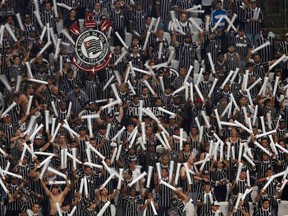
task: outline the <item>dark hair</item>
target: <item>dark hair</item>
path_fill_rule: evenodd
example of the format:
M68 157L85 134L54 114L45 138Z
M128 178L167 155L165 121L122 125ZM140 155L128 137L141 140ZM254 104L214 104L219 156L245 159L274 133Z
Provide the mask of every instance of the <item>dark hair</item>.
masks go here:
M168 174L169 172L168 168L164 167L160 169L163 170L165 170Z
M270 201L266 198L262 200L261 204L262 204L267 201L268 201L270 205Z
M42 205L38 202L35 202L35 204L34 202L32 206L37 205L41 206Z

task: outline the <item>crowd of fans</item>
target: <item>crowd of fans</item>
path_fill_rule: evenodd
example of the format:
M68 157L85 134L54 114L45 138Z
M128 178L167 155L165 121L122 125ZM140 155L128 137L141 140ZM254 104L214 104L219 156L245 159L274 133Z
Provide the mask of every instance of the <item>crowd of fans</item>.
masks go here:
M0 105L1 114L0 135L0 180L1 190L0 215L59 216L73 215L78 216L102 215L133 216L157 215L241 216L253 215L257 216L278 215L278 207L280 200L287 200L287 176L288 154L287 143L287 71L288 33L279 45L275 45L275 36L266 24L266 18L255 0L181 0L131 1L64 0L46 1L38 0L22 1L10 0L1 2L0 11L1 84ZM71 39L77 41L76 26L83 31L83 20L90 13L97 24L95 28L101 32L101 23L108 18L111 22L111 29L104 31L111 45L112 58L108 66L96 73L81 71L73 63L73 45ZM220 212L219 207L228 201L228 212ZM116 32L126 41L128 48L123 45ZM61 41L60 50L57 54L57 41ZM251 196L253 189L257 190L257 196ZM69 32L70 40L62 31ZM264 44L263 48L253 52L258 47ZM131 41L125 39L132 35Z

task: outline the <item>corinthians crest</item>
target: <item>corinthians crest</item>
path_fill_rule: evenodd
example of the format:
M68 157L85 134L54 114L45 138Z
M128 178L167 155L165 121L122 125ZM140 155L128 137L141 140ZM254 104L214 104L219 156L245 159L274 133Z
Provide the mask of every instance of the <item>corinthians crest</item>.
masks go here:
M85 21L84 26L89 29L81 33L80 34L80 29L75 25L71 27L70 31L77 35L79 35L77 40L75 44L73 61L76 66L80 69L85 71L94 73L106 67L111 59L112 55L110 51L110 47L109 42L104 32L108 30L111 25L110 21L104 18L99 27L100 30L93 29L96 25L91 14L88 14Z

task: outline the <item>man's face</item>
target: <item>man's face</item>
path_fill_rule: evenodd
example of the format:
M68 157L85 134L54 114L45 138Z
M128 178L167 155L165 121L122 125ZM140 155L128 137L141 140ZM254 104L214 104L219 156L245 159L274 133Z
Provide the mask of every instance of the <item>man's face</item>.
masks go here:
M7 19L7 23L11 25L15 24L14 23L13 18L9 16Z
M238 33L240 37L244 37L245 34L244 31L239 31Z
M228 92L230 88L230 87L227 83L224 87L224 92Z
M224 107L226 107L228 103L227 100L228 99L223 99L219 102L221 102L221 106Z
M167 170L163 169L161 171L161 176L164 178L168 177L168 174Z
M74 94L78 94L80 92L80 88L73 88L73 90Z
M187 20L187 15L186 14L182 14L180 18L181 22L186 22Z
M218 10L222 9L222 3L218 2L216 5L216 9Z
M46 3L44 8L45 8L46 11L50 11L51 9L52 8L50 3Z
M155 106L158 107L162 105L162 103L161 99L157 99L155 102Z
M15 65L19 65L20 63L20 57L15 57L14 59L14 63Z
M268 140L264 139L261 141L262 146L264 147L268 147Z
M29 17L25 17L24 21L26 24L30 24L31 22L31 18Z
M34 143L35 145L40 146L42 143L42 139L38 139L40 138L36 139L35 138Z
M162 162L163 165L167 165L169 162L169 158L167 157L163 157Z
M195 135L198 133L198 129L194 127L191 129L192 134Z
M180 68L179 75L182 77L186 76L187 72L187 69L185 68Z
M229 46L228 50L231 54L232 53L235 51L235 47L233 46Z
M127 126L127 128L128 132L132 132L134 128L134 126L130 124Z
M204 189L205 191L209 191L210 189L210 185L204 185Z
M120 55L121 53L121 48L117 46L117 47L114 48L114 54L116 55Z
M219 55L217 58L217 59L219 62L223 62L224 60L224 55Z
M4 119L5 124L10 124L11 122L11 116L9 115L7 115Z
M91 103L90 105L89 103L89 108L91 111L95 111L96 109L96 104L95 103Z
M151 22L151 17L147 17L145 21L147 23L145 24L149 26Z
M254 9L255 9L257 5L256 1L251 3L251 8Z
M58 187L53 187L52 189L52 193L53 195L57 195L59 192L59 191Z
M137 4L135 7L135 8L137 11L141 11L142 9L142 8L141 4Z
M265 27L262 31L262 34L264 38L267 38L269 34L269 30L266 28Z
M95 3L94 6L95 11L100 11L101 5L100 3Z
M215 212L219 210L219 206L213 205L212 206L212 210Z
M40 205L39 204L35 204L32 206L32 210L34 214L38 213L40 209Z
M247 101L245 97L242 97L240 100L240 104L242 105L246 105Z
M61 143L65 143L65 136L60 136L59 139L60 144Z
M207 73L206 72L203 76L204 80L207 81L209 80L209 74Z
M76 11L75 10L71 10L69 13L69 16L73 18L74 17L76 16Z
M140 103L139 102L139 97L134 97L133 99L133 103L136 104Z
M65 205L67 206L62 207L63 211L65 211L65 212L70 210L70 205Z
M241 172L240 177L241 179L245 179L246 177L246 172Z
M272 170L269 170L266 172L266 176L272 176L273 174Z
M158 36L159 38L163 38L164 36L164 31L160 30L159 32L158 30Z
M86 167L84 170L85 175L90 176L92 173L92 169L90 167Z
M261 62L261 58L260 55L255 55L253 59L255 63L260 63Z
M144 96L148 95L149 91L148 88L143 88L142 93L143 93L143 97Z
M270 205L269 202L270 201L265 201L265 203L264 201L262 205L263 209L268 209Z
M120 1L118 1L114 3L115 10L116 9L120 9L121 7Z

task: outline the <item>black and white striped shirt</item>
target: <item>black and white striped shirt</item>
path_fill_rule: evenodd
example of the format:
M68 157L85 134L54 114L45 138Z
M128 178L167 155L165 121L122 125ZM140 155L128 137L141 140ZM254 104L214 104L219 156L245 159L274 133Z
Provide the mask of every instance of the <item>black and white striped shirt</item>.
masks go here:
M275 45L275 41L273 37L268 36L268 38L261 37L257 39L256 44L257 47L269 41L270 43L271 44L267 46L258 51L259 52L261 56L262 62L268 62L274 59L275 53L276 52Z
M138 207L141 202L141 197L139 196L133 196L133 197L129 195L125 197L126 203L126 207L125 216L136 216L140 215L138 213Z
M8 202L7 206L7 210L14 211L19 211L20 209L20 200L17 198L11 202ZM19 191L19 185L15 184L16 185L10 184L9 185L8 183L7 188L12 196L18 189ZM20 191L19 192L20 194Z
M168 21L170 8L171 7L170 3L171 5L171 1L169 0L157 0L156 3L158 5L159 9L159 15L161 18L162 19Z
M256 10L251 8L249 8L245 11L245 15L244 19L246 23L245 28L245 32L255 34L259 34L260 32L260 23L262 22L263 18L262 10L260 10L260 12L259 16L258 21L254 21L252 22L249 20L253 19L254 14Z
M127 11L125 11L124 9L119 11L118 12L114 10L112 10L109 17L110 17L110 21L112 22L112 26L115 32L116 31L124 31L126 24L127 19L128 21L128 15Z
M259 207L253 215L256 216L269 216L276 215L276 214L271 208L270 206L268 209L265 209L261 207L260 209Z
M159 187L159 193L160 197L158 205L160 206L158 207L170 207L171 205L170 201L171 197L171 189L167 187L162 184L160 184ZM163 179L162 177L162 180L166 182L167 184L168 182L168 177L167 179Z
M134 30L139 33L140 33L142 28L143 28L144 25L145 27L145 16L147 15L145 11L141 10L142 11L133 10L131 16L130 22L132 22L133 30Z
M234 36L233 43L234 43L236 47L236 51L240 56L241 61L244 61L248 53L248 49L251 48L251 44L247 37L244 34L244 37L241 37L238 35L237 34L235 38Z
M55 17L54 10L50 9L52 10L48 11L45 10L40 14L43 25L46 25L44 24L49 23L49 27L52 28L56 27L55 26Z

